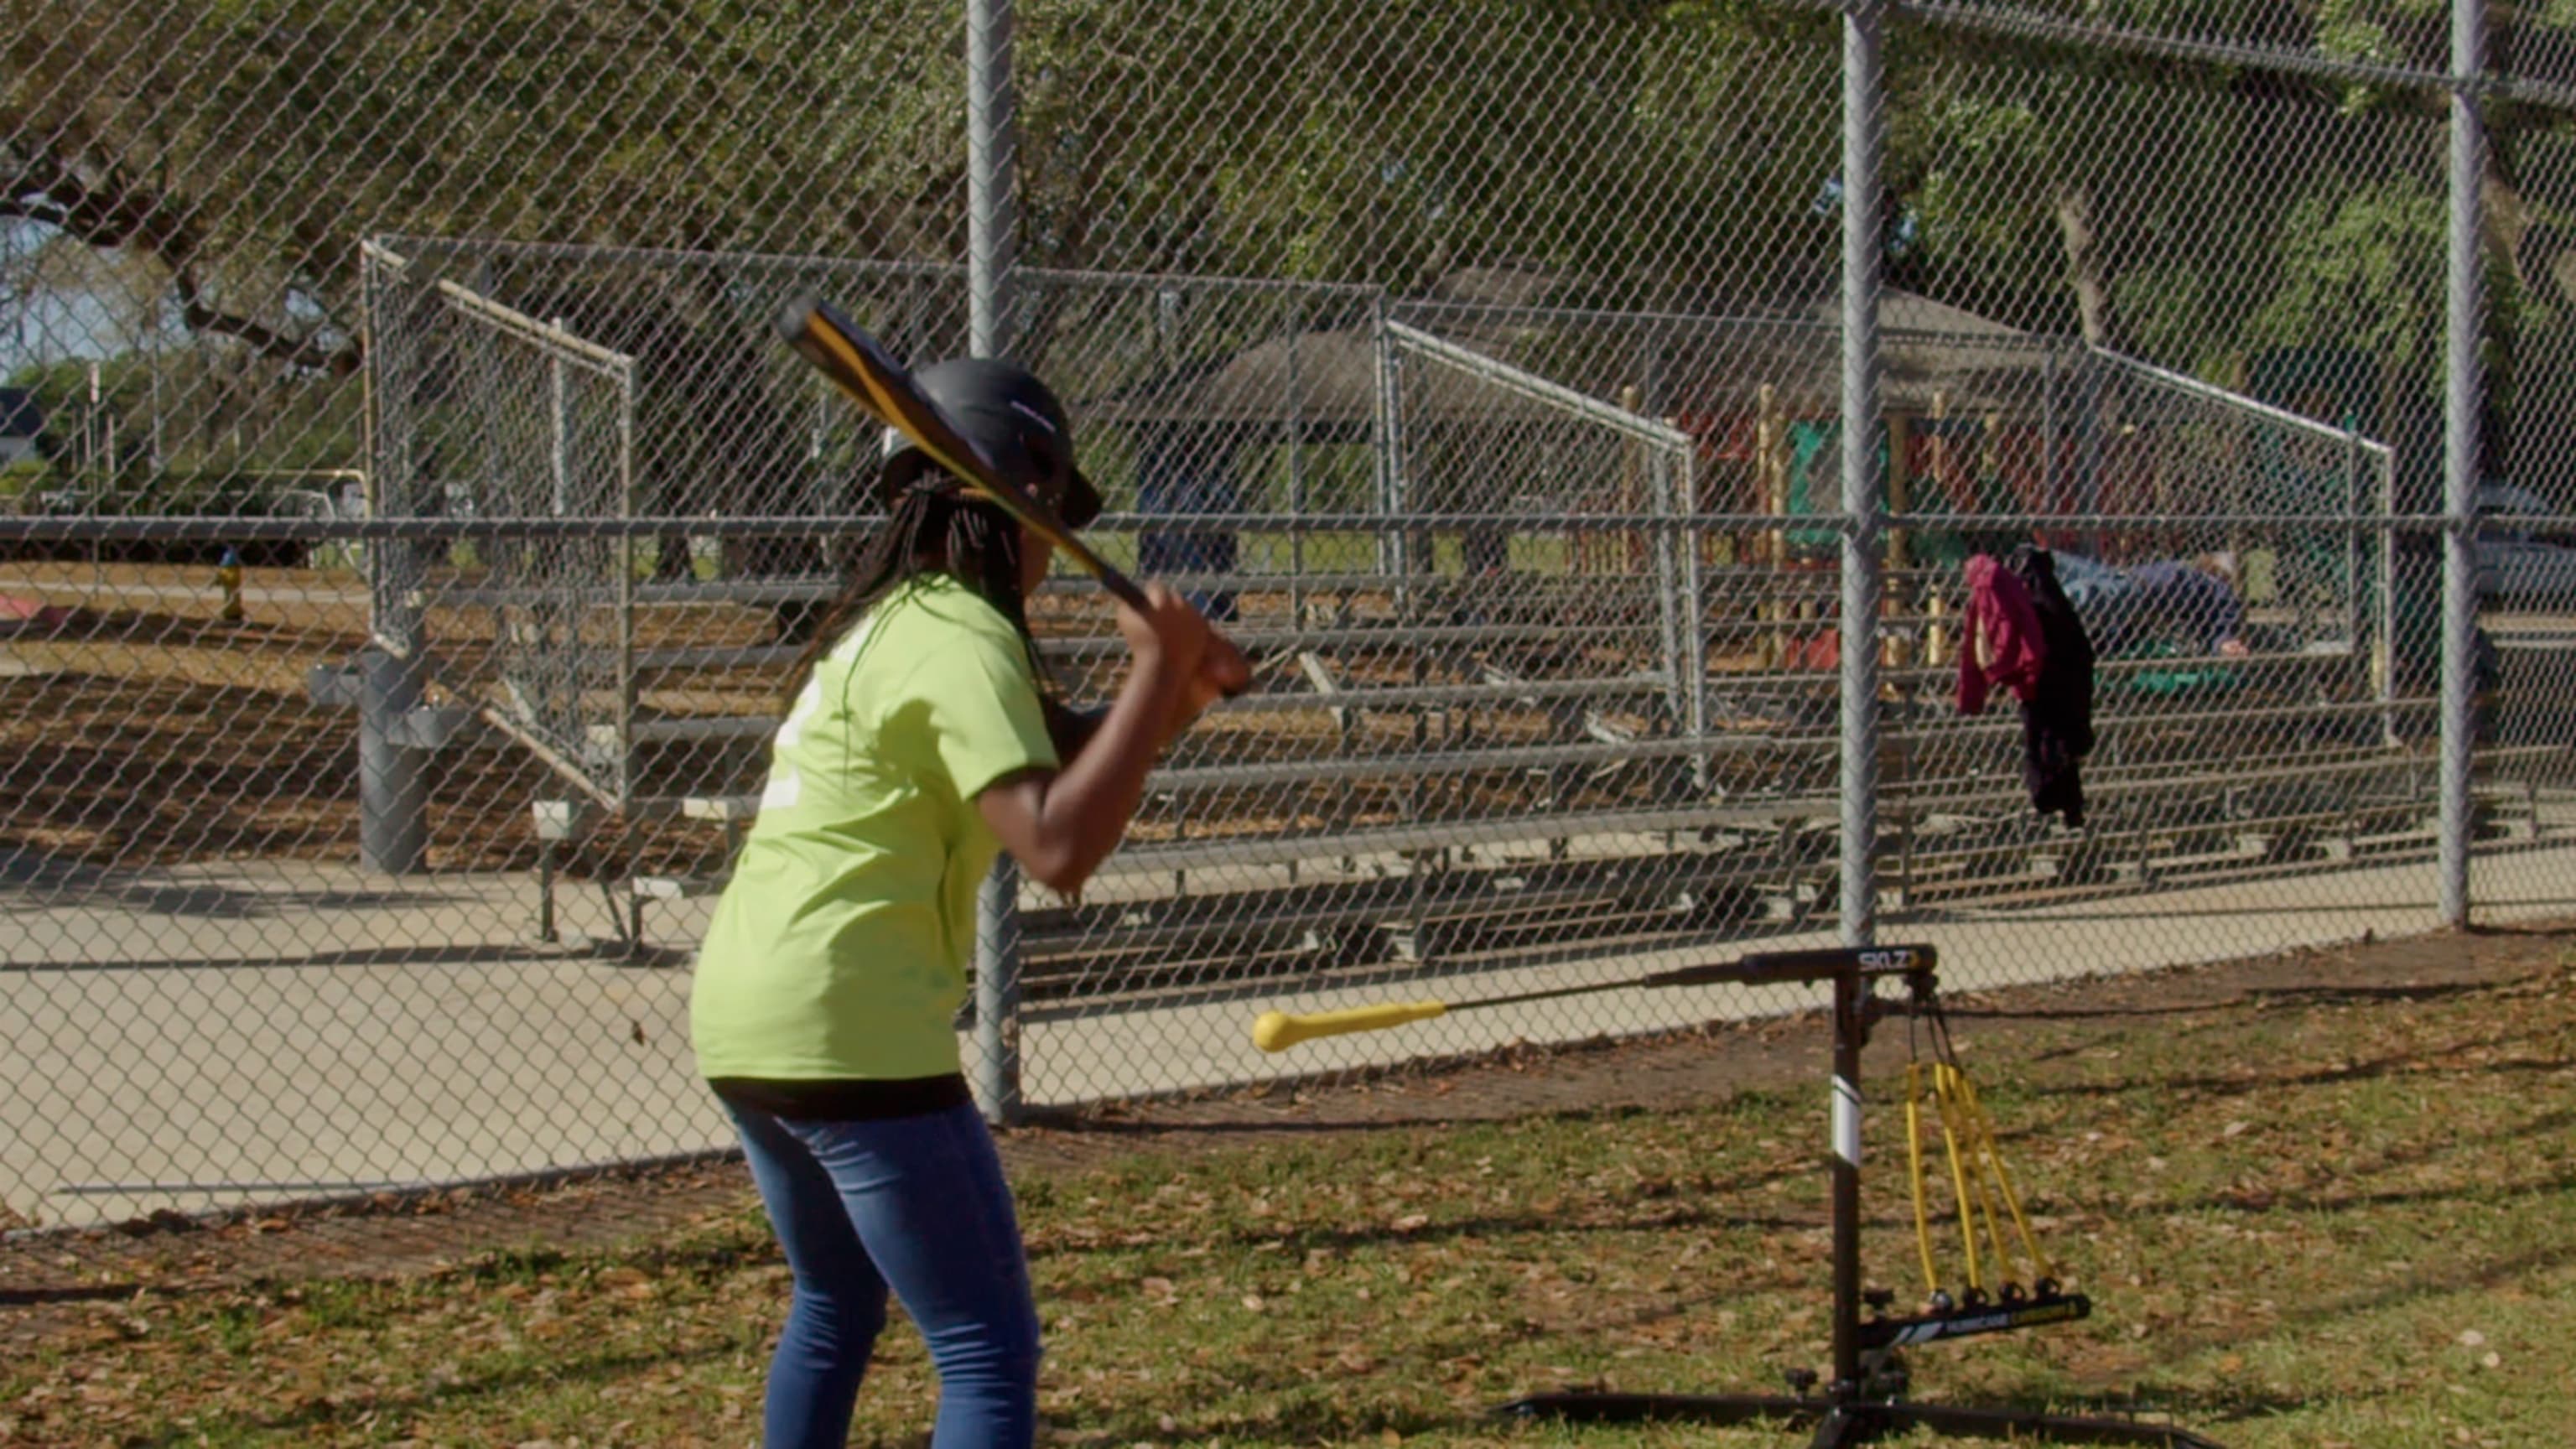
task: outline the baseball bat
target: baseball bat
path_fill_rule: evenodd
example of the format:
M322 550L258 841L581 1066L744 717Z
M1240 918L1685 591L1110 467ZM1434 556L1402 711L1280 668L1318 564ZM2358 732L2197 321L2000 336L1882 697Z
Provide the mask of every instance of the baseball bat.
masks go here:
M1063 552L1118 600L1143 615L1152 609L1142 589L1125 573L1090 549L1053 508L1003 472L923 394L908 371L883 345L820 298L809 295L792 302L777 316L776 325L783 338L861 409L902 434L945 471ZM1230 657L1238 667L1231 683L1222 667L1209 676L1217 683L1198 687L1236 696L1248 686L1251 671L1234 645L1213 627L1209 629L1210 657ZM1192 713L1211 696L1194 695Z
M910 374L876 339L817 297L805 296L781 311L775 323L784 340L862 409L905 436L939 467L1062 551L1120 601L1140 612L1151 612L1143 590L1122 571L1093 552L1050 506L1001 472L919 389Z
M1868 975L1931 970L1937 957L1931 947L1893 947L1874 950L1846 948L1752 956L1744 959L1667 969L1632 978L1523 992L1456 1002L1429 999L1386 1003L1307 1014L1266 1011L1257 1016L1252 1029L1253 1044L1265 1052L1278 1052L1300 1042L1328 1036L1382 1030L1469 1009L1534 1002L1608 990L1723 984L1770 984L1821 979L1821 974L1851 966Z

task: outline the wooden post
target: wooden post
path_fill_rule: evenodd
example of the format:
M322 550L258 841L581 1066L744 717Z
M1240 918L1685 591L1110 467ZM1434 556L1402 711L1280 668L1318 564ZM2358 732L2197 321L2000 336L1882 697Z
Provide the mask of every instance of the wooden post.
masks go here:
M1764 383L1758 393L1756 476L1762 491L1762 511L1773 520L1784 519L1788 511L1789 466L1786 424L1779 412L1777 386ZM1759 536L1750 556L1768 568L1760 583L1755 616L1759 625L1757 658L1762 669L1777 669L1783 661L1783 607L1775 592L1787 562L1786 529L1776 525Z
M1889 455L1886 473L1887 502L1889 511L1900 515L1910 511L1912 506L1912 479L1909 460L1912 426L1908 415L1890 412L1887 422L1887 444ZM1895 526L1887 532L1885 568L1892 575L1910 567L1910 547L1909 530Z
M1979 502L1981 511L1987 497L1982 486L1987 479L1994 479L2007 499L2017 499L2017 494L2005 480L2006 456L2002 444L2003 414L1999 411L1990 411L1983 420L1980 439L1978 472L1975 481L1980 487ZM2020 508L2016 501L2012 506Z
M1759 409L1757 425L1756 476L1762 492L1761 511L1776 519L1786 516L1788 508L1788 466L1785 424L1778 411L1776 387L1767 383L1759 389ZM1750 555L1776 568L1786 563L1785 532L1776 526L1760 537Z

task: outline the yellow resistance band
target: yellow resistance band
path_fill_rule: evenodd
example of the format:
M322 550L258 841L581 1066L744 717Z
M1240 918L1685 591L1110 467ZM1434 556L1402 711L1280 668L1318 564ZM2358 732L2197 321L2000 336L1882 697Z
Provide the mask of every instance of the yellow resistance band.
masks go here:
M1929 1224L1921 1104L1924 1087L1920 1062L1910 1062L1907 1067L1905 1111L1912 1204L1916 1240L1927 1296L1940 1290Z

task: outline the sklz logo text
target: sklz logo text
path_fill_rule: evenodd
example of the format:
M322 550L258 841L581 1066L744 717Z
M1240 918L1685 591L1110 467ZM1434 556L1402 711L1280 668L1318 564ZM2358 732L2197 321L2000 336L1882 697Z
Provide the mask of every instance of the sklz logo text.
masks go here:
M1899 970L1912 968L1917 963L1917 953L1911 950L1862 950L1854 953L1855 958L1863 969L1876 970Z

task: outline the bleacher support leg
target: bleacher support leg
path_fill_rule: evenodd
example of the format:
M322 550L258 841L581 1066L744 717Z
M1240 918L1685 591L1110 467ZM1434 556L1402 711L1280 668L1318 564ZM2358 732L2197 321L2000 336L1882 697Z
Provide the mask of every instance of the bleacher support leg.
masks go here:
M367 649L358 657L360 741L360 856L368 870L400 875L422 870L427 847L427 784L420 767L419 753L403 742L401 723L421 703L421 678L415 663L380 649Z

